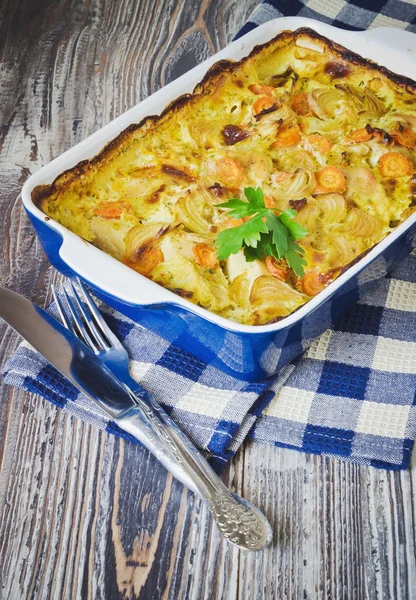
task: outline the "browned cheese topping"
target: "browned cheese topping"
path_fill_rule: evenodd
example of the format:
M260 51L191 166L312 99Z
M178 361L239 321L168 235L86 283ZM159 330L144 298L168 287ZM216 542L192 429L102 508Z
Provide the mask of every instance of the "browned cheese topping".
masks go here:
M373 65L308 30L282 34L238 63L221 65L210 73L188 99L184 98L157 118L127 130L96 158L59 177L49 189L35 192L44 213L144 276L218 315L244 324L257 325L274 322L290 314L330 284L337 276L415 211L416 119L415 86ZM297 211L295 219L309 232L300 242L306 262L304 277L296 276L284 262L269 256L248 263L242 251L219 262L214 244L218 232L241 225L244 220L231 218L228 210L217 205L233 198L244 198L244 187L263 188L266 206L279 212L291 207Z

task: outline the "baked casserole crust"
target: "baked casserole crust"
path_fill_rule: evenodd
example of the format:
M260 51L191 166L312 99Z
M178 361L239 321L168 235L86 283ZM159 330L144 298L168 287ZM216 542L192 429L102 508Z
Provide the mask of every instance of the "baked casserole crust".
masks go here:
M31 198L50 217L146 277L201 306L231 320L250 325L270 323L287 316L325 288L344 271L416 210L416 124L415 83L355 54L305 27L294 32L285 31L238 62L221 61L213 66L192 94L179 97L158 116L151 116L125 130L96 156L63 173L51 185L35 187ZM309 233L300 242L307 264L303 278L295 274L284 261L269 257L247 263L243 251L219 262L213 244L218 233L241 223L229 217L228 210L218 206L231 198L244 198L244 187L262 187L267 206L281 212L290 207L298 211L295 218Z

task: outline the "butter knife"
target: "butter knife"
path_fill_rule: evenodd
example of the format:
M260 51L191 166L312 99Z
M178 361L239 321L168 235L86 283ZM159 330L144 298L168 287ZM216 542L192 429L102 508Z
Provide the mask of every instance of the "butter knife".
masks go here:
M0 288L0 317L6 321L58 370L82 392L99 405L111 418L118 425L145 445L171 473L187 487L199 495L206 503L222 534L232 543L243 549L260 550L269 544L272 536L270 526L262 513L248 501L230 492L201 455L176 425L172 421L168 431L163 431L160 426L155 426L156 415L149 414L149 409L152 405L145 390L137 385L134 393L114 375L90 349L58 321L42 309L22 296L4 288Z

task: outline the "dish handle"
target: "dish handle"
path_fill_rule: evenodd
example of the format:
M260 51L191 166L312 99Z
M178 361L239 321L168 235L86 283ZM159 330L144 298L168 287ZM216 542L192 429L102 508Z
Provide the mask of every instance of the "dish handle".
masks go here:
M364 32L366 37L366 38L373 42L379 43L386 47L388 47L401 53L413 53L414 58L416 54L416 36L414 33L401 29L390 27L377 27Z
M124 303L144 306L150 306L167 302L172 303L172 293L123 264L89 243L83 240L71 232L66 232L59 253L59 257L70 270L92 286L102 290L118 299L122 299ZM175 298L176 304L180 304L180 297Z

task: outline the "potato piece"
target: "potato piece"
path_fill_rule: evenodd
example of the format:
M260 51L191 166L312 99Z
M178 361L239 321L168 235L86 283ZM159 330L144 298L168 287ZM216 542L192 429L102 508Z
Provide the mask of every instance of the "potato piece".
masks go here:
M126 249L124 239L131 226L127 223L119 222L115 223L111 221L96 218L91 220L90 224L90 228L92 236L92 243L118 260L122 260Z
M158 265L153 271L151 275L152 280L158 283L193 302L210 310L217 311L223 310L229 305L228 288L228 283L221 269L218 267L211 272L200 267L195 263L181 255L177 256Z

